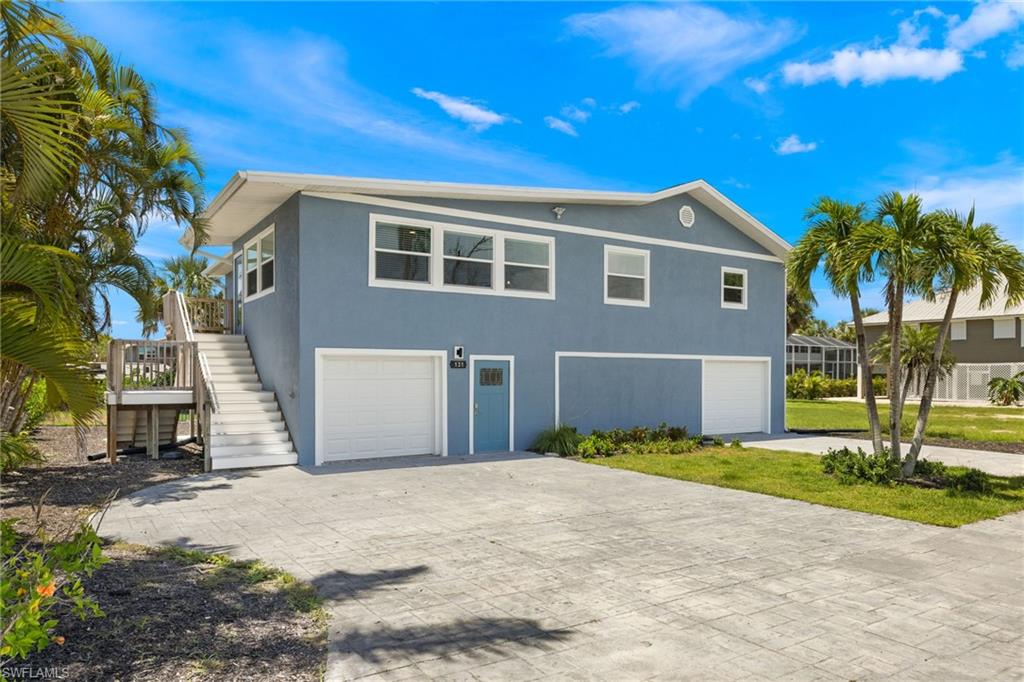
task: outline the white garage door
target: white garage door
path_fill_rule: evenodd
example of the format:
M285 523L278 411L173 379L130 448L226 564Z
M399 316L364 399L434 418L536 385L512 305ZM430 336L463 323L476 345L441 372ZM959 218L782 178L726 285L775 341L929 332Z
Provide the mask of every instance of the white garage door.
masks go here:
M440 453L439 397L435 358L419 356L369 356L327 355L323 357L318 411L319 449L321 461L325 461Z
M705 361L703 372L703 433L708 434L721 434L744 433L768 431L767 363L758 361Z

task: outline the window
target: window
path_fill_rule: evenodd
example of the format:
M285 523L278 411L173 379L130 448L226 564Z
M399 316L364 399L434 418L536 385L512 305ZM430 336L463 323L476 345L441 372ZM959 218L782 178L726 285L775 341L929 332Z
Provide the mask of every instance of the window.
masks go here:
M480 386L503 386L503 368L480 368Z
M488 235L468 234L450 231L444 231L444 284L483 287L492 287L493 249L494 238Z
M993 320L993 339L1012 339L1016 337L1016 321L1012 318L1006 319L997 319Z
M605 264L604 303L609 304L639 306L649 307L649 251L629 248L606 245L604 250Z
M454 290L458 292L554 299L554 239L473 227L372 215L370 222L370 286L412 288L432 290Z
M504 242L504 285L506 290L516 290L548 293L550 286L550 245L545 242L508 238Z
M951 324L951 341L965 341L967 338L967 328L966 321L953 321Z
M747 270L741 269L722 267L721 272L721 308L747 309Z
M412 282L430 282L431 228L387 223L376 224L375 241L375 271L377 279L402 280Z
M274 226L272 225L244 245L245 287L245 294L246 300L252 300L273 291L275 278L275 233Z

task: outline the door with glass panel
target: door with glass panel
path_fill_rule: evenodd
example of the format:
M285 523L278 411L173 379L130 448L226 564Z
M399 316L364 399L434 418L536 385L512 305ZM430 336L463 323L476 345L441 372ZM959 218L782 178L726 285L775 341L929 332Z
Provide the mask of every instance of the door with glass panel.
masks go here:
M474 388L473 423L474 429L473 448L474 454L510 450L510 389L511 381L509 361L497 360L475 360L473 364L474 374Z

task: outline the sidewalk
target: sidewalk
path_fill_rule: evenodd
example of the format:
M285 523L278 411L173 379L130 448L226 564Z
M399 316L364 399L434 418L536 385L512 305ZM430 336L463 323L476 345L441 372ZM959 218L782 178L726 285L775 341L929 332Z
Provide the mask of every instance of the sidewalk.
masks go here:
M995 475L1006 476L1024 476L1024 455L958 448L924 445L920 457L933 461L940 461L948 465L974 467ZM745 445L761 448L823 454L827 449L844 447L870 449L871 441L853 438L789 434L781 435L749 434L741 439ZM908 450L910 444L904 444Z

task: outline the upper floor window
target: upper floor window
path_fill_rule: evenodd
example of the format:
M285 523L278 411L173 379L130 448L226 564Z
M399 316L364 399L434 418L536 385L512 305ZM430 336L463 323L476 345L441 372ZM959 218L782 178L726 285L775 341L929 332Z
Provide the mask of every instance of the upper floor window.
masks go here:
M1016 320L1013 318L1006 318L1004 319L997 319L993 320L993 339L1012 339L1016 337Z
M649 307L649 251L623 247L606 245L604 252L604 303L611 304Z
M541 298L554 298L553 262L553 238L402 218L371 216L371 258L370 285L377 286L461 291L467 293L495 294Z
M967 339L967 326L966 321L952 321L950 334L953 341L963 341Z
M275 232L274 225L272 225L244 245L245 291L246 299L251 300L272 292L274 288L275 274Z
M721 273L721 308L747 309L747 270L722 266Z

